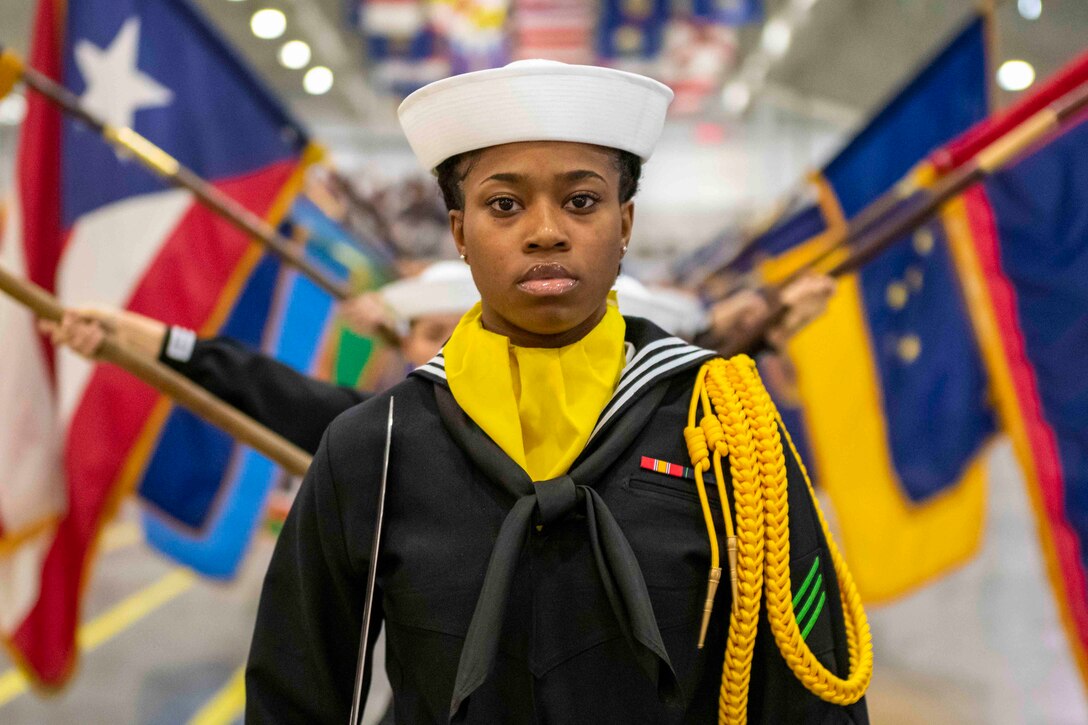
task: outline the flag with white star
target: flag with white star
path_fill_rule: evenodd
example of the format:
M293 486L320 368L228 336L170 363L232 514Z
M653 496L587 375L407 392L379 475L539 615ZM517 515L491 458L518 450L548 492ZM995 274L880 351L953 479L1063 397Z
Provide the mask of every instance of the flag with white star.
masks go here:
M0 630L31 677L50 687L63 683L73 669L80 594L90 573L89 556L101 527L125 494L137 487L152 454L159 460L172 436L196 436L201 472L173 455L174 481L228 465L233 445L225 435L213 433L119 369L95 365L67 352L57 353L35 334L32 318L9 303L0 301L0 335L7 352L0 362L0 549ZM236 323L258 338L273 295L278 265L227 222L198 204L190 192L173 188L134 161L117 154L102 138L33 93L22 129L12 219L0 252L4 264L56 294L65 306L95 305L124 308L208 334ZM88 110L113 125L130 127L255 213L273 220L288 208L308 140L301 129L186 0L40 0L29 64L68 87Z

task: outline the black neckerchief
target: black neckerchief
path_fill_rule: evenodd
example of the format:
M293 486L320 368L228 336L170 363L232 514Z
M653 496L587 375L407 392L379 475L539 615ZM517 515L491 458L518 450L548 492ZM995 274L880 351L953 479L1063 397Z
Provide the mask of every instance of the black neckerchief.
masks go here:
M586 446L566 475L536 483L459 407L448 387L441 353L414 373L434 381L439 414L452 439L490 480L515 500L500 529L460 657L450 709L450 720L454 721L468 697L485 681L494 663L509 594L518 561L534 521L547 526L580 508L585 516L588 536L601 580L616 619L639 664L665 702L678 696L678 684L662 640L640 568L628 541L601 496L591 487L635 438L661 402L667 388L667 379L708 359L716 354L670 337L641 318L626 318L627 365Z

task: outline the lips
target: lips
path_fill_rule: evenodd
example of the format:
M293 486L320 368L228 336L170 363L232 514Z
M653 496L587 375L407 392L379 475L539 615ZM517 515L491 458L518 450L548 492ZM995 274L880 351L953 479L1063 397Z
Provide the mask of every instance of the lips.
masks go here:
M557 263L534 264L517 282L518 288L527 293L538 296L554 296L563 294L577 285L579 280L562 265Z

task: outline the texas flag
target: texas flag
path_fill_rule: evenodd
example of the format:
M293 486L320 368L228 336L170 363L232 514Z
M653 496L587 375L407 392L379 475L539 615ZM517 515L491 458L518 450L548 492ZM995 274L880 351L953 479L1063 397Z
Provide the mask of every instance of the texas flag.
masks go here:
M138 481L170 410L169 402L119 369L56 352L34 332L34 319L7 300L0 300L0 625L0 633L28 674L45 686L61 685L73 669L81 591L88 581L97 535L121 499ZM0 254L0 263L56 294L66 306L109 304L209 334L221 327L264 256L262 247L197 203L190 192L174 189L131 160L117 155L101 138L31 92L18 152L16 193ZM274 221L287 209L300 182L308 147L304 133L185 0L180 0L42 0L37 15L29 63L76 93L85 107L115 126L129 126L257 214Z

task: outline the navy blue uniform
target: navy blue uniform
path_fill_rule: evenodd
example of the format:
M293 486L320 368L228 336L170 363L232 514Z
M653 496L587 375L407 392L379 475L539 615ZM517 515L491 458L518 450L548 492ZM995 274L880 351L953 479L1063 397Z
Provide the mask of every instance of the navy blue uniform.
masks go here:
M704 650L696 649L710 551L693 481L640 469L641 456L682 463L688 460L682 434L696 371L713 353L671 338L641 319L627 318L628 363L588 445L565 477L535 483L459 409L446 384L441 355L396 387L337 418L326 433L277 544L264 587L247 670L247 721L253 723L343 723L351 701L390 394L396 402L375 615L387 628L387 663L398 723L715 723L730 605L728 586L721 589ZM816 566L829 596L806 640L819 659L841 677L847 666L844 625L829 551L797 464L787 452L792 582L799 583ZM788 670L764 622L757 636L748 715L752 723L868 723L864 701L845 707L829 705L807 692ZM710 491L721 532L721 504Z

